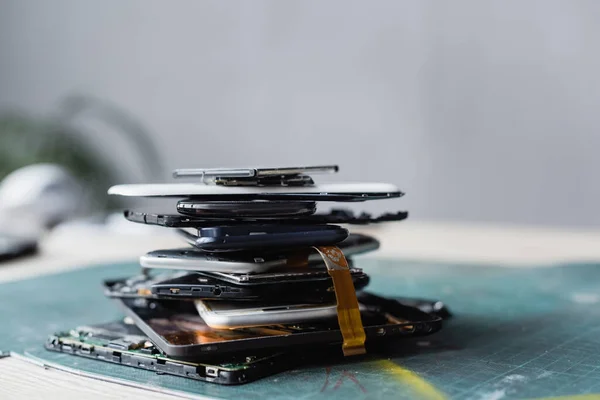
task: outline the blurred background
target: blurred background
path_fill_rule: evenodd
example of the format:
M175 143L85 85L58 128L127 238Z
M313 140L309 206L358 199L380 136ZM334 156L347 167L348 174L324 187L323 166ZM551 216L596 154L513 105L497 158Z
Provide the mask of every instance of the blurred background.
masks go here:
M577 227L600 227L599 202L600 96L599 1L435 1L409 0L347 1L164 1L0 0L0 176L28 163L58 161L94 188L96 200L112 182L167 181L173 168L190 167L304 165L338 163L341 168L337 181L390 181L408 193L395 207L379 201L374 207L410 210L413 219Z

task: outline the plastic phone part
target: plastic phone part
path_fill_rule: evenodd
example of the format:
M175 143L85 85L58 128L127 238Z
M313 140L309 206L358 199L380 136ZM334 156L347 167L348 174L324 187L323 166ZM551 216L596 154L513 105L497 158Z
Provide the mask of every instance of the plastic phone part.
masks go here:
M199 177L203 179L207 177L214 178L245 178L279 176L285 176L312 173L333 173L338 172L339 168L337 165L322 165L318 166L288 167L260 168L211 168L207 169L199 168L175 169L173 172L173 178L190 177Z
M210 183L226 186L307 186L314 185L313 179L308 175L297 175L269 176L261 178L260 177L254 178L214 178Z
M366 336L361 318L358 301L347 261L342 251L336 246L320 246L315 248L321 256L333 281L335 294L337 299L337 309L338 321L343 339L343 343L342 348L344 356L360 355L366 353L365 344Z

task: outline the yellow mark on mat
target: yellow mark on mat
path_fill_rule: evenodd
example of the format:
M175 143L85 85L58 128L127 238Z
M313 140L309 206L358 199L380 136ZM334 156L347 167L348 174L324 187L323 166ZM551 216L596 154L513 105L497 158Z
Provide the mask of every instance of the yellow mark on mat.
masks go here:
M405 385L414 392L416 398L431 400L445 400L447 397L440 391L431 384L417 374L394 363L388 360L381 360L376 363L387 373L395 377L397 380Z

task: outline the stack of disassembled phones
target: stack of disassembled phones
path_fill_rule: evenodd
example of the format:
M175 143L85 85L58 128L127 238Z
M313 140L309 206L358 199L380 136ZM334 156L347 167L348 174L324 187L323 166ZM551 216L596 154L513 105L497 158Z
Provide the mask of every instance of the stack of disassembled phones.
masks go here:
M137 276L105 282L105 294L119 303L127 317L121 321L83 327L51 336L46 345L48 349L184 377L224 384L245 383L283 370L300 362L330 356L361 354L374 342L432 333L439 330L446 311L441 302L406 299L388 299L363 291L369 281L368 275L352 262L352 256L377 249L379 244L373 237L350 233L336 224L364 224L403 220L407 212L386 213L378 217L341 210L316 213L316 202L354 202L401 197L402 193L393 185L372 183L342 184L314 184L311 174L337 172L337 165L320 167L175 170L174 177L193 179L191 183L120 185L110 188L109 195L177 198L176 210L166 215L127 209L125 216L129 221L163 226L178 231L187 247L153 251L140 257L141 273Z

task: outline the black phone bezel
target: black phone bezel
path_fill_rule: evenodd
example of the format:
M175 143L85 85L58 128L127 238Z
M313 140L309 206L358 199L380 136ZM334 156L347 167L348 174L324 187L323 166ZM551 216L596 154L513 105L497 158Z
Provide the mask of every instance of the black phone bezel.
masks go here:
M310 330L282 335L266 336L225 341L224 342L187 345L174 345L166 341L164 337L155 332L139 313L151 314L154 310L149 307L141 308L133 306L133 299L118 299L114 299L124 311L156 346L169 356L180 359L200 359L220 354L224 354L265 349L284 348L288 349L299 346L319 346L331 344L341 344L343 340L340 329L316 330ZM425 313L416 308L411 310L412 314L422 319L403 323L366 326L364 328L367 338L367 342L396 337L409 336L422 336L434 333L441 329L442 321L440 317ZM187 302L178 302L182 304Z

